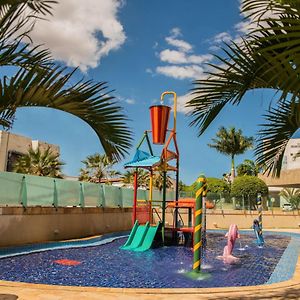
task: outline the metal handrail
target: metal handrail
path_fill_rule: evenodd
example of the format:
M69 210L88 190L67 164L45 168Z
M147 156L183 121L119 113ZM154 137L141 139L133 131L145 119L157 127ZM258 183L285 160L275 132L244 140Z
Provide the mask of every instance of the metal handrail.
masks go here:
M155 212L155 213L161 222L162 220L156 208L152 208L152 213Z

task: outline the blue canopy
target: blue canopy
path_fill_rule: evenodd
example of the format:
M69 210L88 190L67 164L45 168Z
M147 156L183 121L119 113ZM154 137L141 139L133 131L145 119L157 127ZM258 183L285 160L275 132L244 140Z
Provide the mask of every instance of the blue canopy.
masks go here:
M139 167L144 168L142 167L147 168L157 165L160 161L160 157L158 156L153 156L150 154L144 151L137 149L135 154L133 160L129 162L124 165L125 168L137 168Z

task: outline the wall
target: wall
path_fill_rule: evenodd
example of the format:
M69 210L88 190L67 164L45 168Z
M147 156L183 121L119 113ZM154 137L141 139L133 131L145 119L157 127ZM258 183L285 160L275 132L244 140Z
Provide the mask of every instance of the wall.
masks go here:
M126 231L131 229L131 223L132 209L126 208L66 208L34 207L25 209L18 207L2 207L0 210L0 247L49 241L78 238L112 232Z
M250 211L228 210L207 210L207 229L225 229L229 228L230 224L237 224L239 228L244 229L250 229L252 225L254 219L258 219L258 215L256 211L248 212ZM278 228L300 228L300 213L296 211L290 212L279 212L273 213L270 211L263 211L263 228L275 229ZM166 215L166 226L172 226L173 222L173 210L169 209ZM184 224L187 224L187 214L182 209L181 214ZM154 216L155 223L158 221L158 217Z
M63 208L39 207L30 207L25 210L20 207L2 207L0 210L0 247L42 242L86 237L105 233L126 231L130 230L132 226L131 222L132 208L90 208L68 207ZM240 229L250 229L253 221L257 216L257 212L230 211L212 210L208 210L207 215L207 229L227 229L231 223L237 224ZM300 228L300 214L297 212L287 212L281 213L263 212L263 228ZM167 226L173 225L173 211L169 208L166 215ZM182 213L183 220L187 225L187 214ZM157 222L159 219L155 216L153 221Z
M234 223L238 225L239 228L244 229L250 229L252 225L254 219L258 218L257 212L251 212L236 211L232 210L232 211L216 211L209 212L207 216L207 227L211 229L216 228L228 228L230 224ZM265 210L263 213L263 228L275 229L278 228L300 228L300 215L297 211L291 212L273 213Z

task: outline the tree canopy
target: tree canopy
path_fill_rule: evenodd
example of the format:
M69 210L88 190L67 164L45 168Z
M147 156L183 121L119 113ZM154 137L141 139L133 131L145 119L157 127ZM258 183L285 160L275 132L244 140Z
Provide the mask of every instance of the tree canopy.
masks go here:
M216 138L212 138L213 144L208 144L209 147L214 148L219 152L226 155L231 157L231 172L232 180L235 176L235 170L234 159L236 155L242 154L253 146L253 138L249 137L243 136L241 129L236 130L235 127L230 127L232 128L226 129L223 125L216 134Z

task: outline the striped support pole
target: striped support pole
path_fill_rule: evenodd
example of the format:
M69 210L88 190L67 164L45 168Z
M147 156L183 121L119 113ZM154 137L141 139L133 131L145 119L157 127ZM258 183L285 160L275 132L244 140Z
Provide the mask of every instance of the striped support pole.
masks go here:
M204 258L205 256L205 252L207 243L206 238L206 197L207 189L205 189L203 193L202 202L202 216L203 214L202 221L202 256L200 257Z
M206 193L207 186L206 181L205 175L201 175L197 180L196 202L195 214L194 235L194 244L193 248L194 252L193 269L194 272L200 272L201 268L202 244L202 229L201 231L202 223L202 198Z
M261 236L262 232L262 201L261 196L262 198L261 194L258 194L257 197L258 214L258 218L260 231L259 233Z

